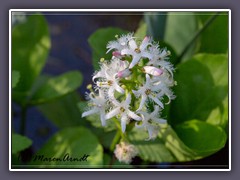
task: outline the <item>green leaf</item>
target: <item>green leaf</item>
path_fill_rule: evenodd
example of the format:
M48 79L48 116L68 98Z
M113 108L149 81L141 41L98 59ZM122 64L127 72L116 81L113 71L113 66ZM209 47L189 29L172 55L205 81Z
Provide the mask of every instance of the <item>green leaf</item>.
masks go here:
M72 128L67 128L60 131L53 136L48 141L37 153L32 159L32 164L38 167L43 168L89 168L102 167L103 161L103 148L99 143L96 136L92 134L89 130L83 127L70 127ZM64 159L67 155L73 159L76 158L80 159L85 155L89 155L86 161L78 161L68 160L64 161ZM45 161L40 159L42 155L44 160L44 158L60 158L60 161Z
M17 71L13 70L12 73L12 88L16 87L17 83L18 84L20 77L20 73Z
M12 33L12 69L16 70L22 75L17 87L13 90L18 93L18 100L24 101L28 95L30 89L36 78L40 73L45 64L48 54L50 47L50 39L49 34L48 25L43 15L39 14L35 14L27 17L27 22L19 24L14 27Z
M24 136L17 134L12 134L12 154L15 154L19 152L24 150L32 145L32 141L28 138Z
M135 128L129 133L129 139L131 143L135 145L139 152L139 154L138 154L142 159L146 161L157 162L171 162L175 161L175 159L172 155L170 151L166 148L163 141L162 141L158 138L152 141L146 141L147 137L147 134L142 131Z
M164 39L165 29L165 27L167 19L167 13L165 12L158 13L154 12L148 12L144 13L144 19L147 25L147 34L151 36L156 40L161 41Z
M111 41L116 40L115 35L117 35L121 36L122 34L126 34L127 32L121 29L117 28L101 28L103 29L99 29L95 32L89 37L88 41L92 49L93 63L94 69L97 70L99 69L99 61L101 58L105 58L106 60L110 60L112 56L111 52L110 52L107 54L106 55L107 49L106 47L109 41Z
M228 91L228 60L226 55L198 54L188 61L179 65L175 74L175 79L178 84L174 89L174 93L177 95L176 99L171 102L169 121L170 124L174 126L177 124L184 122L188 120L195 119L206 121L209 117L214 109L220 108L219 117L225 117L225 110L221 110L224 108L223 103L224 99L227 97ZM211 122L215 121L219 121L219 119L212 119Z
M76 71L71 71L69 72L68 72L56 77L50 78L37 90L36 91L32 97L29 103L32 104L38 104L45 103L48 101L58 98L67 94L74 91L75 90L81 85L82 81L82 76L80 72Z
M175 50L178 55L181 54L183 50L186 46L191 40L197 31L198 28L197 23L196 17L195 17L194 13L188 12L169 12L167 18L165 30L164 41L171 45ZM192 47L190 48L183 58L184 59L191 57L194 53L196 47L196 43L193 43Z
M140 20L139 26L134 35L134 37L136 37L140 39L144 39L144 38L147 34L147 24L145 22L141 21Z
M209 26L206 30L204 30L200 37L200 41L199 52L208 53L227 53L228 49L228 14L226 13L220 13L216 18ZM204 13L200 14L198 12L198 19L201 26L212 16L216 14L217 13L207 13L209 14Z
M178 135L185 144L199 154L203 156L206 156L214 153L224 147L227 137L225 132L220 127L212 125L202 121L196 120L190 120L192 121L183 122L185 123L176 126L175 129Z
M159 137L164 143L164 144L168 150L172 153L176 160L175 162L182 162L196 160L202 158L198 154L184 144L185 143L181 140L172 127L168 126L167 128L163 128L160 130Z
M47 103L40 105L37 106L37 107L43 115L56 125L58 128L62 128L71 127L79 125L85 125L85 120L81 118L81 114L78 109L77 104L78 103L80 98L78 94L74 92L63 97Z
M173 162L188 161L198 159L200 158L195 152L190 149L182 142L174 131L169 125L168 127L162 128L158 136L155 140L146 141L147 137L148 137L147 133L135 128L132 132L129 133L129 139L131 143L135 145L139 152L139 155L143 160L148 161L161 163L166 162Z

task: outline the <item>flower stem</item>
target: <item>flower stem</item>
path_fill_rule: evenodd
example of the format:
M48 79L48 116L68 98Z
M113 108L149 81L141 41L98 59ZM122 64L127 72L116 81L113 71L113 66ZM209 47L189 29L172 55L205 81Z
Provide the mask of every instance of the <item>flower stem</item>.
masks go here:
M110 149L112 151L114 151L116 144L120 141L121 135L121 133L118 129L116 133L116 134L111 144Z
M217 12L217 13L209 18L204 24L202 28L198 31L196 33L193 37L185 47L182 52L178 57L176 61L176 64L180 63L180 62L183 57L187 52L191 46L195 41L208 26L214 21L219 14L219 12Z

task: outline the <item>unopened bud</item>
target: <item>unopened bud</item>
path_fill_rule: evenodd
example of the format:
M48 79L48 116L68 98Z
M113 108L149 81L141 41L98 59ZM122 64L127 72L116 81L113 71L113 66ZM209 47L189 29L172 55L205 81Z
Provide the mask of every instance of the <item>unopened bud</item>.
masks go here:
M147 66L143 67L145 73L155 76L159 76L163 74L163 70L159 68L157 68L153 66Z
M121 52L117 51L113 51L112 54L114 57L119 57L117 58L121 57Z
M87 87L88 90L92 89L92 84L88 84Z
M132 72L128 69L124 69L126 70L119 71L117 74L117 75L119 78L123 78L128 77L131 73Z

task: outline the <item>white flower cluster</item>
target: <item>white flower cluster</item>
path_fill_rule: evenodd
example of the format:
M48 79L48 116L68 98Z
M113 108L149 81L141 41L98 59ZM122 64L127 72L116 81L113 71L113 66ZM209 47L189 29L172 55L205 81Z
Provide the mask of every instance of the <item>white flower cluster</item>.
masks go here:
M95 73L93 77L93 81L95 85L93 90L86 96L88 96L90 108L81 115L84 117L96 113L100 114L101 123L104 127L106 124L106 120L110 119L114 117L120 120L121 124L122 132L125 132L126 126L129 122L136 121L136 127L146 129L149 135L149 139L154 139L159 131L159 124L166 123L166 120L159 118L159 112L164 108L164 104L162 101L165 95L170 100L175 98L170 88L174 85L173 74L173 66L168 60L168 55L171 53L165 49L160 49L158 44L154 42L151 38L146 37L140 42L136 41L139 40L131 34L127 34L117 38L117 40L109 42L107 45L108 52L112 51L112 58L110 61L101 59L100 66L100 70ZM152 102L154 108L151 112L148 102Z
M130 164L131 162L133 157L134 158L138 153L138 151L134 145L124 142L119 142L121 143L117 144L114 152L115 155L120 162L125 162L123 163Z

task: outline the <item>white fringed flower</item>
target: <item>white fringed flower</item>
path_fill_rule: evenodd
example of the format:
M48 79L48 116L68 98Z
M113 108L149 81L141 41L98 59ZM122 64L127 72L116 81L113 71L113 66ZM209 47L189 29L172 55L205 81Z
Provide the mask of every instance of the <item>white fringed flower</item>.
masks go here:
M142 58L149 58L147 59L151 60L153 56L148 52L147 46L152 44L150 42L151 39L149 37L145 37L140 46L138 47L135 40L133 39L132 38L129 42L129 48L126 48L121 51L121 54L124 55L130 55L132 56L132 60L129 66L130 69L134 67L139 61Z
M160 110L159 106L155 106L154 108L155 108L153 112L152 113L148 113L144 111L140 111L139 113L141 114L142 118L142 124L140 125L136 123L135 126L138 128L143 128L147 129L149 136L150 137L146 140L155 139L159 131L159 127L158 124L166 124L166 120L158 117L159 115L159 110Z
M122 142L118 144L117 143L114 153L117 159L121 162L123 162L127 164L130 164L132 160L138 153L138 151L134 145L124 142Z
M146 76L146 81L144 85L138 88L140 89L136 91L134 89L133 92L136 97L140 97L141 95L141 101L139 107L137 111L143 108L144 104L148 97L149 98L151 99L155 102L162 108L164 108L163 103L159 100L159 96L158 95L161 91L161 90L160 86L156 86L152 83L149 75L147 73Z
M121 55L121 53L120 53L122 49L127 48L128 44L128 43L132 38L133 40L133 33L130 33L126 35L122 35L119 39L118 37L117 41L110 41L107 45L107 49L108 49L107 53L114 49L114 50L118 50L116 51L114 51L113 56L115 56L116 57Z
M120 103L117 101L113 101L113 103L115 106L115 108L111 110L107 115L106 113L106 119L109 119L118 115L119 115L121 120L121 124L122 132L125 132L126 126L129 120L129 118L131 118L138 121L141 120L141 117L140 117L133 112L129 109L131 101L131 96L132 95L128 94L126 100Z
M107 101L103 91L99 90L99 94L98 96L96 95L92 92L88 95L89 100L90 98L90 103L89 103L91 107L91 109L87 111L83 112L82 117L84 117L94 114L98 113L100 114L100 118L101 120L102 126L105 126L106 125L105 116L106 101Z

